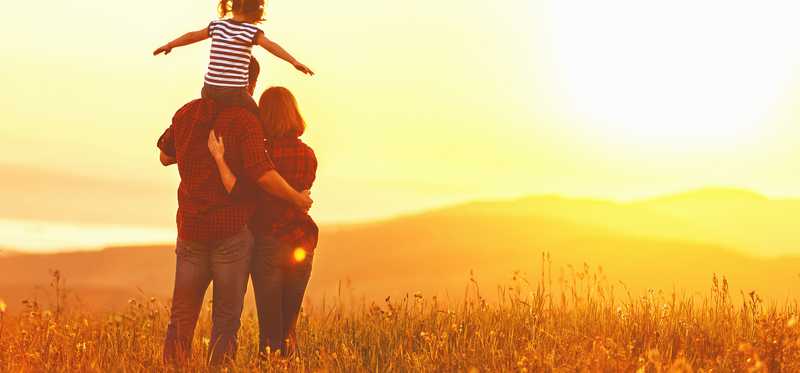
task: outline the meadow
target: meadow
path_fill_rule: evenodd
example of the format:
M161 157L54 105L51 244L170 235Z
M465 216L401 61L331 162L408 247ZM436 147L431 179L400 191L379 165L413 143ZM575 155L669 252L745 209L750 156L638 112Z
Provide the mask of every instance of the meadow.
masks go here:
M709 275L709 291L704 295L683 295L653 290L633 295L622 285L606 279L604 274L585 267L566 277L553 278L548 257L543 255L541 273L534 280L515 275L507 286L484 290L475 279L468 282L460 302L446 301L421 293L410 293L398 299L388 297L382 302L366 302L341 293L330 299L311 299L305 304L298 326L299 353L287 360L274 356L260 356L257 352L257 324L252 310L244 311L238 356L222 371L329 371L333 372L386 371L536 372L547 371L672 372L755 372L800 371L800 311L797 298L778 303L764 301L757 293L732 293L725 278ZM209 323L208 307L204 310L195 337L192 359L181 366L165 366L161 360L162 341L168 316L168 303L144 296L130 299L124 311L92 313L64 302L62 281L56 276L51 284L52 299L47 305L28 300L23 311L13 314L0 313L0 371L12 372L25 371L207 371L204 359L208 349ZM487 300L485 293L495 293L492 301Z

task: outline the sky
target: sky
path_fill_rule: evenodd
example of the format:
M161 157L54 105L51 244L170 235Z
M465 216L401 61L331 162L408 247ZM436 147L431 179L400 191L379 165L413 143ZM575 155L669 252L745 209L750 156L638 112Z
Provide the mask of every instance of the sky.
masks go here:
M800 151L800 43L799 3L792 1L694 1L460 0L386 2L370 0L322 2L274 0L268 2L265 33L318 73L309 79L261 49L255 53L263 65L259 91L276 84L291 88L310 127L304 139L315 149L320 163L313 216L326 223L380 218L468 200L539 194L556 194L625 200L707 186L735 186L775 196L800 196L800 174L796 167ZM152 57L152 50L184 32L202 28L215 17L215 1L178 0L123 3L95 0L72 2L47 0L23 5L0 25L4 40L0 78L3 124L0 128L0 173L4 176L0 232L12 232L20 224L35 225L33 232L70 230L62 226L108 225L129 233L145 227L161 238L173 234L177 172L158 165L155 141L180 106L199 95L208 54L208 42L175 50L168 56ZM26 242L5 233L0 241Z

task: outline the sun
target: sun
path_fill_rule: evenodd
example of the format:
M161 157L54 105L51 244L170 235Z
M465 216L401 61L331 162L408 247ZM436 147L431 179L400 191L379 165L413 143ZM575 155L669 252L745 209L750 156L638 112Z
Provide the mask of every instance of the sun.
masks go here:
M769 120L774 106L789 90L799 53L792 38L771 25L775 18L757 16L763 10L755 5L732 4L728 2L702 2L682 1L659 3L624 0L604 2L565 1L551 2L552 54L565 111L576 118L586 135L607 141L673 149L735 147L757 138L764 123Z

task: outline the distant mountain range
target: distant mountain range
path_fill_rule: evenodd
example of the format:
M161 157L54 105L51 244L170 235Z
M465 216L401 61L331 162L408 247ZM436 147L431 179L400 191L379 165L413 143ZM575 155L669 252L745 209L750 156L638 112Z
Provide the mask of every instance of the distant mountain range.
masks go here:
M796 219L800 214L800 200L773 200L747 191L728 189L707 189L631 203L543 196L507 201L477 202L371 223L323 229L309 295L314 300L341 294L376 299L419 291L456 299L463 295L472 271L486 296L494 295L498 285L508 284L516 270L535 284L540 278L543 251L552 257L552 283L573 279L572 271L582 271L585 263L595 272L602 266L602 275L623 294L621 281L633 294L651 288L690 293L708 291L713 273L726 275L735 293L755 290L764 296L778 300L790 295L800 282L800 230ZM111 248L103 251L41 255L0 255L0 296L13 306L24 298L48 299L49 269L60 269L73 296L97 308L120 307L129 297L144 296L169 297L173 285L174 257L172 246Z
M463 207L470 211L521 216L537 216L607 230L626 235L672 239L725 246L753 256L773 256L800 255L800 199L771 199L747 190L724 188L707 188L664 197L626 203L618 203L599 200L577 199L566 199L558 197L532 197L509 202L472 203Z

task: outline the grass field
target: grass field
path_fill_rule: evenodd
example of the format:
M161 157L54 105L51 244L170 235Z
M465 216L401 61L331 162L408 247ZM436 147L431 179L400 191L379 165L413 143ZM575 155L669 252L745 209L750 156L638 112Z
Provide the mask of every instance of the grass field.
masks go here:
M567 279L553 279L546 267L538 279L528 281L518 277L507 287L482 290L474 280L467 285L463 301L453 304L417 293L379 303L354 300L345 295L333 300L316 299L305 306L298 326L299 354L288 360L275 357L259 358L257 351L257 323L251 311L244 313L238 357L224 371L458 371L469 372L528 371L715 372L722 371L753 372L800 371L800 330L797 298L779 304L767 304L756 294L730 294L726 279L711 277L709 294L691 297L651 291L643 295L631 295L619 284L615 286L586 267ZM0 331L0 371L156 371L176 369L161 363L161 349L168 316L168 306L154 299L131 299L125 313L84 315L79 308L64 307L58 300L59 287L57 277L53 285L56 301L47 307L28 301L25 311L14 315L4 314ZM208 370L203 360L208 347L209 315L205 309L195 336L193 359L179 369L189 371ZM487 302L482 292L498 292L497 301Z

